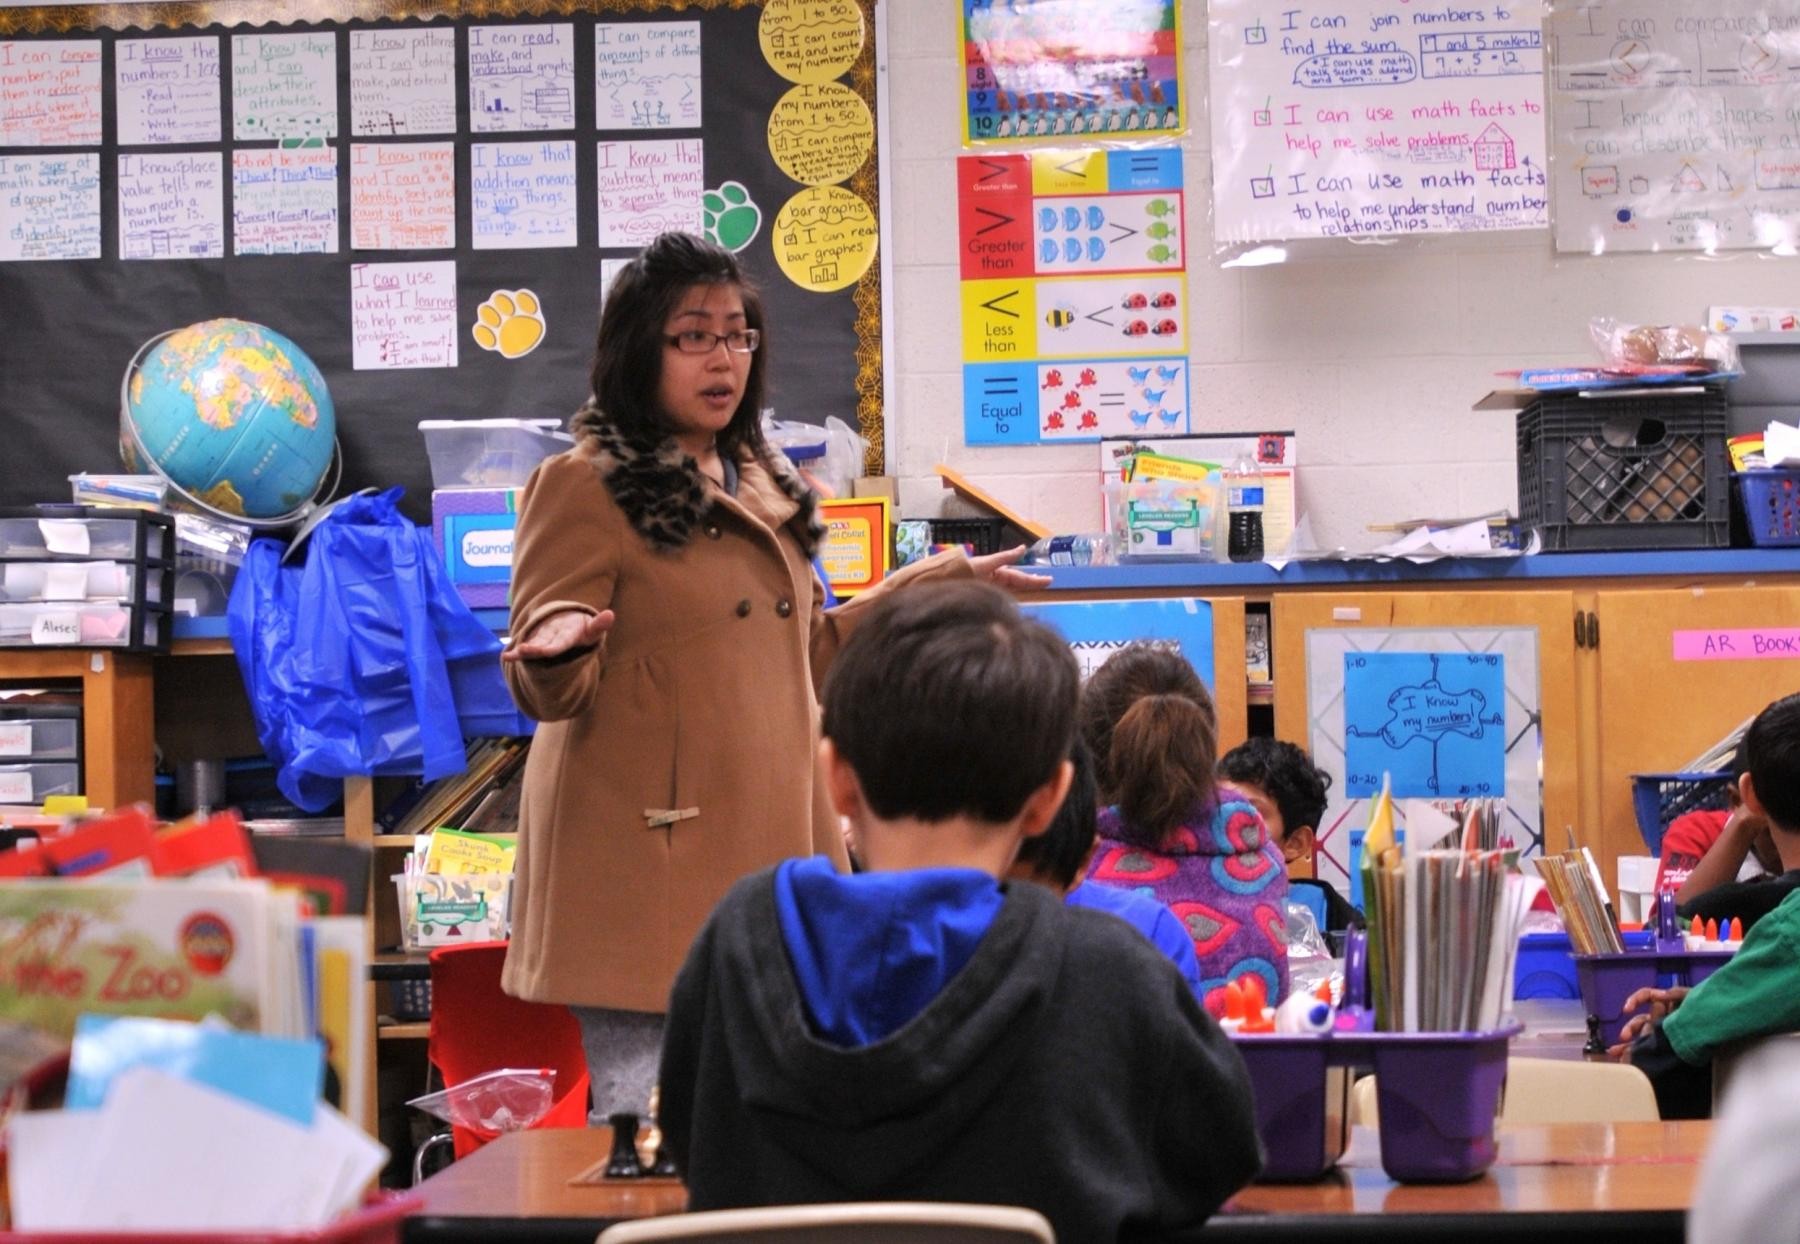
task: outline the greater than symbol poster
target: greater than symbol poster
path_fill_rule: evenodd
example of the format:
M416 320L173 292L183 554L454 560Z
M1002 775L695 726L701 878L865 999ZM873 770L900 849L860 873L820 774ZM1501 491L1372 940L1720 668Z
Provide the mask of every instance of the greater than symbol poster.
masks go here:
M1383 768L1394 774L1401 826L1422 802L1448 809L1457 799L1477 794L1504 798L1502 844L1529 857L1543 850L1541 767L1542 746L1538 632L1535 628L1399 628L1327 627L1306 631L1308 748L1316 765L1330 776L1327 810L1318 831L1318 875L1343 889L1349 887L1350 832L1363 830ZM1480 739L1473 738L1474 722L1461 719L1479 695ZM1429 794L1429 780L1435 771L1441 791ZM1438 715L1429 717L1417 710L1421 704ZM1426 698L1451 702L1431 705Z
M1025 155L968 155L958 161L964 360L965 441L971 444L1028 444L1158 432L1175 435L1189 430L1185 219L1181 153L1175 146L1120 151L1048 150Z
M1242 0L1215 0L1208 9L1215 235L1222 247L1289 239L1484 232L1548 227L1542 35L1543 0L1427 0L1330 0L1269 7Z
M1496 653L1435 653L1381 652L1344 655L1344 724L1347 794L1367 798L1380 792L1384 772L1392 776L1392 794L1399 798L1452 798L1497 796L1504 788L1505 750L1503 705L1504 657Z

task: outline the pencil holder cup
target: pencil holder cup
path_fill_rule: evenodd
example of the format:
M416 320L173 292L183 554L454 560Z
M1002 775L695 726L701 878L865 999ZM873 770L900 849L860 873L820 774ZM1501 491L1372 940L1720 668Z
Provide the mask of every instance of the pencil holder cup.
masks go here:
M1495 1122L1505 1075L1508 1043L1521 1029L1516 1022L1485 1033L1395 1033L1237 1036L1236 1041L1251 1078L1259 1134L1268 1158L1261 1178L1273 1181L1307 1181L1323 1176L1339 1161L1348 1141L1348 1099L1352 1068L1374 1068L1377 1080L1381 1164L1391 1179L1411 1183L1464 1181L1482 1174L1496 1159Z

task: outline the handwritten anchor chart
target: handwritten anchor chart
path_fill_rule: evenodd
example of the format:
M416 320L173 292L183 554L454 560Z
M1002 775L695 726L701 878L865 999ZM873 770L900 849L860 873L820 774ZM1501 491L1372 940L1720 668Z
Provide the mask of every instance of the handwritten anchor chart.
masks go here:
M1353 652L1344 656L1344 735L1347 796L1365 798L1379 793L1384 771L1392 775L1394 796L1406 798L1464 798L1505 793L1506 742L1504 708L1504 657L1497 653L1461 653Z
M701 35L699 22L602 23L595 25L595 76L597 129L699 128L702 120Z
M1184 93L1181 81L1180 0L964 0L957 25L965 88L964 140L967 145L1024 139L1087 135L1150 136L1178 134L1185 130Z
M1178 147L1126 151L1052 150L1023 155L967 155L958 161L964 357L965 440L970 444L1024 444L1158 431L1177 434L1189 430L1186 290L1182 166Z
M353 134L357 136L446 134L456 132L456 33L453 28L354 30L350 32L350 92Z
M573 25L557 23L540 25L471 27L468 34L469 109L471 130L477 133L528 130L564 130L575 126Z
M1663 0L1628 5L1599 1L1552 14L1548 26L1552 43L1551 110L1557 250L1571 252L1762 249L1791 253L1800 239L1800 15L1789 7L1729 2L1704 7Z
M1216 0L1208 9L1215 235L1223 246L1306 238L1478 232L1540 228L1548 225L1542 34L1544 0L1333 0L1271 9L1248 0Z

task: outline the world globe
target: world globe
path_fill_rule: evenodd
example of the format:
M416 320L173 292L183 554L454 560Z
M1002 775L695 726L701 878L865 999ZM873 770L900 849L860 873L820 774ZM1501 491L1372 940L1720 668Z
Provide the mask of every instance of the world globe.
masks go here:
M335 412L322 372L290 339L265 326L223 317L194 324L148 342L126 372L121 403L121 451L129 470L153 470L207 508L237 519L282 521L297 517L314 497L332 461L335 447Z

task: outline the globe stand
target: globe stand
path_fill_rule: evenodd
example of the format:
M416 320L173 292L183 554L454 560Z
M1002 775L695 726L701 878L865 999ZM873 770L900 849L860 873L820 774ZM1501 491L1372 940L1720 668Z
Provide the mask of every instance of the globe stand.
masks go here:
M169 330L152 337L141 345L130 360L121 381L120 394L121 448L126 457L143 463L196 514L243 526L264 534L272 534L305 523L323 508L342 482L343 458L340 440L334 434L332 454L326 469L311 497L293 510L270 519L230 513L202 499L174 480L144 445L131 414L130 401L130 383L146 355L158 344L179 330Z

